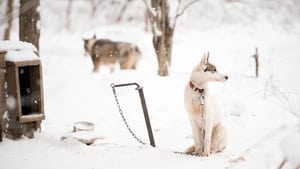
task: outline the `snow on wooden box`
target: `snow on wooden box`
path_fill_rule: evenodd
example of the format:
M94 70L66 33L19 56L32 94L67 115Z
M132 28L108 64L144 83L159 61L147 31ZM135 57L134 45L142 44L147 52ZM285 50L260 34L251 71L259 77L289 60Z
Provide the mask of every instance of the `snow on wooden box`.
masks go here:
M37 52L37 50L34 45L31 44L31 43L19 41L6 40L4 41L0 41L0 51L26 51Z

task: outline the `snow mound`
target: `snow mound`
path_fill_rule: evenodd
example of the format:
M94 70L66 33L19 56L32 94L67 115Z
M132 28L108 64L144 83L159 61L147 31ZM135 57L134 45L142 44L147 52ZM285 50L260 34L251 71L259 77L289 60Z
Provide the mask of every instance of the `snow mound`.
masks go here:
M61 137L61 141L67 140L71 139L76 140L88 145L93 144L95 141L99 139L103 139L103 137L99 136L99 135L92 131L79 131L77 132L73 132L67 135Z
M39 59L36 53L37 53L37 50L35 46L30 43L19 41L0 41L0 51L6 51L5 60L8 61L15 61L13 62L20 61L33 60L37 60Z
M0 51L8 51L13 50L17 51L22 50L28 50L34 52L38 51L37 50L36 47L32 44L27 42L19 41L10 41L6 40L4 41L0 41Z
M285 157L288 161L288 162L294 164L292 165L299 166L300 164L300 151L299 147L300 141L300 132L295 132L287 136L282 140L280 145L283 153Z

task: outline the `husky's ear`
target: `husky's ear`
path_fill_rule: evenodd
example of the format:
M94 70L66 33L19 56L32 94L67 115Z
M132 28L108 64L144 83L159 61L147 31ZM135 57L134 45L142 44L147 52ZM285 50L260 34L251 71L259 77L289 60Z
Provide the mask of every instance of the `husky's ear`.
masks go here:
M209 53L207 54L204 53L203 57L202 57L200 65L201 64L202 65L206 65L208 63Z
M93 39L96 39L96 34L94 32Z

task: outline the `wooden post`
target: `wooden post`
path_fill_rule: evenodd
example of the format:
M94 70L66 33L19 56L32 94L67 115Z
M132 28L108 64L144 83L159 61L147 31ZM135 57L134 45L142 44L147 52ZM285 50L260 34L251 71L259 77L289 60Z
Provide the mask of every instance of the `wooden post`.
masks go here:
M4 57L6 52L4 52L0 51L0 142L2 141L3 133L3 127L2 123L3 119L3 114L5 113L6 109L5 93L4 91L5 87L5 83L4 74L5 73L4 66L5 60L4 62Z
M258 48L256 48L255 54L253 56L255 60L255 74L258 79L259 75L259 61Z

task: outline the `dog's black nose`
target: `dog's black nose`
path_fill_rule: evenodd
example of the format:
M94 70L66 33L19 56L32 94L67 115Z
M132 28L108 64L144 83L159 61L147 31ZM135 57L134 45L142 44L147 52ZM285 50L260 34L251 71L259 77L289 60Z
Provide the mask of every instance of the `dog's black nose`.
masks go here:
M228 80L228 76L225 76L225 79Z

